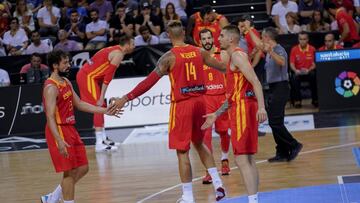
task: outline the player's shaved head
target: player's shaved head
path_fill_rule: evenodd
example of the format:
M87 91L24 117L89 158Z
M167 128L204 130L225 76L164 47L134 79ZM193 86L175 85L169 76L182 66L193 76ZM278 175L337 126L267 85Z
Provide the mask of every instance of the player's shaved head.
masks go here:
M169 36L170 34L171 38L182 38L184 34L184 31L181 21L176 20L173 20L169 21L167 31L168 29Z
M240 38L240 31L238 27L234 25L229 25L225 26L222 30L223 30L225 35L227 35L231 38L233 38L232 40L237 43L239 42Z

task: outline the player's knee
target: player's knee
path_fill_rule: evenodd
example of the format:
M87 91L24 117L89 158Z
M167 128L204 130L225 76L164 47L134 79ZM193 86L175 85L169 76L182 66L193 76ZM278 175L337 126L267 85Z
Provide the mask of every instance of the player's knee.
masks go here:
M89 170L89 166L87 165L83 165L85 166L80 166L82 167L78 168L80 174L81 173L82 175L86 175L87 174Z

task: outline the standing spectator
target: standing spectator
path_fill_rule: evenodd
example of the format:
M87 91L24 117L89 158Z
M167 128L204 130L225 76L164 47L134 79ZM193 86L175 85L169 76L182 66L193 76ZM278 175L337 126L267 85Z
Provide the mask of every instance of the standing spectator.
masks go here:
M94 2L90 4L90 9L97 9L98 11L99 19L104 21L109 22L111 18L111 16L114 10L113 9L112 3L110 1L102 0L95 0Z
M135 21L133 17L125 12L126 8L125 9L125 4L121 3L120 2L117 6L116 15L113 16L110 22L110 37L109 42L112 42L115 34L125 34L129 36L130 37L132 37L134 33L134 27Z
M163 21L165 30L167 30L167 25L169 21L174 20L180 20L180 18L178 14L176 13L174 4L170 2L170 3L167 4L165 8L165 12L163 16Z
M222 28L229 24L229 23L225 16L218 14L213 10L211 6L207 5L205 5L201 7L200 11L193 14L189 19L186 31L186 36L187 34L189 43L199 46L200 46L200 42L199 33L205 28L210 30L211 31L214 38L214 43L216 47L220 47L220 44L218 39Z
M154 45L159 44L159 38L157 36L153 35L151 35L148 27L146 26L140 26L139 30L140 34L141 35L136 36L134 40L135 47L136 46L141 46Z
M315 11L321 11L322 9L322 5L320 1L321 0L300 0L299 3L298 9L299 11L300 21L300 25L304 25L309 24L312 19L313 15Z
M354 8L353 1L351 0L332 0L332 4L333 3L335 4L337 8L341 8L341 7L345 8L345 9L350 16L353 16L354 12Z
M341 36L339 40L339 43L344 43L344 47L351 47L359 41L360 39L358 32L358 27L352 16L349 15L344 8L337 8L335 4L333 3L328 3L327 5L326 3L326 8L331 15L334 16L337 22L339 29L340 34Z
M35 53L43 54L52 51L53 48L50 40L47 39L43 40L40 39L40 35L38 31L37 32L36 30L31 33L31 40L32 42L27 48L24 52L24 54L29 55Z
M61 50L67 52L82 50L84 48L79 46L79 43L75 42L77 41L69 40L67 38L68 34L65 30L61 29L58 33L58 37L59 41L58 44L55 45L54 50Z
M26 74L26 81L28 84L37 83L43 83L49 76L49 68L45 65L40 62L42 62L40 54L36 53L33 53L30 60L30 63L23 66L20 71L20 74Z
M298 37L299 44L294 46L291 50L290 57L290 66L293 73L291 79L291 93L295 108L301 108L302 106L301 99L302 101L301 88L301 81L307 81L310 83L310 87L312 100L312 104L316 107L318 106L317 92L316 79L316 72L315 70L316 66L314 61L315 53L316 49L308 43L309 37L306 32L301 32Z
M285 126L284 122L285 112L285 107L288 100L290 91L289 87L288 66L288 57L285 50L276 40L278 33L275 28L270 27L264 29L262 33L262 42L255 35L251 35L257 46L263 50L266 54L266 61L265 65L266 75L266 79L270 89L265 93L267 94L266 111L268 114L268 121L273 133L274 139L276 143L276 155L268 160L270 163L275 162L293 161L302 149L303 145L296 140L290 133Z
M296 3L297 2L286 0L281 0L279 1L273 5L271 13L272 17L273 15L273 20L276 26L280 31L282 27L286 27L286 15L288 12L292 12L297 13L298 11L298 7Z
M37 12L41 9L43 2L43 0L26 0L27 4L29 5L29 9L30 9L32 13L37 14Z
M326 32L330 31L330 25L324 21L323 14L320 10L317 10L313 12L312 18L310 22L303 30L310 32Z
M324 40L324 44L323 46L319 48L319 51L329 50L342 49L344 48L340 45L336 43L334 34L333 33L329 33L325 35Z
M165 15L167 6L168 3L172 3L174 6L175 10L174 12L179 16L182 23L186 26L187 24L187 16L185 11L186 7L186 0L161 0L161 4L160 7L162 11L162 14Z
M10 30L5 33L4 36L3 43L7 46L7 50L9 51L13 48L15 48L17 50L23 50L27 47L28 43L28 38L26 32L25 33L24 29L20 28L18 19L14 17L10 21ZM19 55L22 53L18 53Z
M53 36L57 36L57 31L58 33L59 27L58 22L61 16L60 13L60 9L52 5L52 0L44 0L44 5L38 12L37 17L40 28L39 31L40 35L44 37L51 35Z
M73 40L79 43L80 46L83 47L83 42L85 39L85 29L86 25L82 22L80 20L78 11L76 9L72 9L71 11L70 18L70 23L69 23L63 28L67 31L68 35L68 39Z
M89 40L90 40L87 44L85 48L87 50L100 49L106 46L107 41L107 37L106 33L108 29L107 23L103 20L99 20L98 10L93 8L90 12L90 16L92 20L92 22L86 25L86 35Z
M151 8L149 3L148 2L144 2L141 6L141 14L135 18L135 27L136 35L138 35L140 34L139 30L140 26L147 26L149 29L151 34L156 36L160 35L161 31L161 19L151 13Z
M298 17L296 13L292 12L289 12L285 15L286 19L286 26L284 27L280 30L280 34L296 34L300 32L301 32L301 28L298 23Z
M29 33L35 29L35 26L33 18L33 14L31 10L28 7L26 3L26 0L17 0L16 3L16 7L12 17L14 17L18 18L20 26L28 33Z
M5 70L0 68L0 87L3 87L10 86L10 80L8 72Z

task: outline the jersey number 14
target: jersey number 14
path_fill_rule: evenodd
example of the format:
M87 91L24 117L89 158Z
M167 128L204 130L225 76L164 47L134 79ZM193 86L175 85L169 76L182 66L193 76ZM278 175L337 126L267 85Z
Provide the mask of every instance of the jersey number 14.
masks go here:
M188 63L185 63L186 73L187 81L193 80L197 80L196 69L196 68L192 62Z

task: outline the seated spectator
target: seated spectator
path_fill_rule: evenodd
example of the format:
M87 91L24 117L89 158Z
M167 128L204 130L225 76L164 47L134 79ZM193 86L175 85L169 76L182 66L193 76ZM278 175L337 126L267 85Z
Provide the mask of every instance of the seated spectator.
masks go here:
M140 3L141 6L144 2L148 2L150 4L151 8L152 14L158 17L158 18L162 18L163 15L160 6L161 8L161 0L141 0Z
M53 48L51 43L52 42L47 39L43 40L40 39L40 35L38 31L33 31L31 35L31 40L32 42L23 53L23 54L28 55L35 53L43 54L52 51Z
M298 18L296 13L292 12L288 12L286 15L286 26L281 28L280 34L296 34L300 32L301 32L301 28L298 24Z
M71 19L71 15L73 12L73 10L76 10L78 14L79 18L78 20L81 22L84 21L82 20L88 16L87 13L87 11L85 7L81 6L79 6L79 2L77 1L73 1L67 0L71 2L71 6L66 10L66 15L68 19Z
M322 9L322 5L320 1L321 0L300 0L299 3L298 9L299 11L300 21L300 25L306 25L310 23L313 17L314 12L317 11L321 11Z
M35 29L35 26L32 12L28 7L26 3L26 0L17 0L16 2L16 6L15 10L13 14L13 17L16 17L19 21L20 26L28 33L29 33Z
M322 12L323 11L317 10L313 12L312 18L309 24L305 25L307 26L303 29L309 32L326 32L330 31L330 25L324 21L323 15Z
M150 31L148 27L144 25L142 27L141 25L139 29L140 35L136 36L134 40L135 47L136 46L141 46L154 45L159 44L159 38L157 36L153 35L150 34Z
M170 40L168 32L162 32L159 37L159 44L170 44L171 42L171 40Z
M69 40L73 40L77 42L81 45L81 47L83 46L83 42L85 39L85 29L86 25L82 22L78 19L80 19L78 11L76 9L72 9L71 12L70 19L70 23L69 23L63 28L67 31Z
M140 26L147 26L149 29L151 34L156 36L160 35L161 31L161 19L151 13L151 8L149 3L148 2L144 2L141 6L141 14L135 18L135 27L136 35L140 35L140 34L139 30Z
M133 17L132 16L125 13L125 4L121 3L120 2L117 6L116 15L113 16L110 22L110 27L109 32L110 30L110 37L109 42L113 41L113 39L115 34L119 33L120 35L125 34L131 37L133 36L134 32L134 27L135 21Z
M59 27L58 22L61 16L60 13L60 9L52 5L52 0L44 0L44 5L38 12L37 17L40 29L39 28L39 32L42 37L46 37L50 35L55 36L57 36L57 31L58 33Z
M168 3L172 3L174 5L175 11L174 11L180 18L180 19L184 26L188 25L187 24L187 15L185 11L186 7L186 0L161 0L161 4L160 7L162 11L162 14L165 15Z
M345 8L345 9L350 16L353 16L354 12L354 8L353 1L351 0L332 0L332 4L333 3L335 4L337 8L341 8L341 7Z
M7 47L8 52L9 51L13 48L14 48L17 50L23 50L27 47L28 43L28 38L26 33L23 29L19 27L19 20L15 17L10 20L10 30L6 32L5 31L3 42ZM21 53L20 51L18 54L14 54L16 55L20 55Z
M328 50L343 49L344 48L340 45L336 43L335 39L335 35L333 33L329 33L325 35L324 40L324 45L317 50L321 51Z
M58 37L59 41L58 44L55 45L54 50L62 50L68 52L74 51L78 51L83 49L83 47L80 47L79 43L75 42L77 41L69 40L67 38L68 34L65 30L61 29L58 33Z
M288 12L292 12L297 13L298 11L298 5L295 3L297 2L286 0L281 0L279 1L273 5L271 13L272 17L273 15L273 20L277 28L281 31L282 27L286 27L286 15Z
M20 74L26 74L26 81L28 84L37 83L43 83L49 76L49 68L45 65L40 62L42 62L40 54L36 53L33 53L30 60L30 63L23 66L20 71Z
M139 6L138 1L134 0L119 0L116 5L116 7L117 7L119 3L123 3L125 5L126 9L125 8L125 13L134 17L137 16L138 16L138 8ZM142 5L141 3L140 5Z
M336 19L339 29L340 34L341 36L339 40L339 43L344 43L344 47L351 47L355 44L360 41L360 38L358 32L358 27L352 16L349 15L344 8L337 8L335 4L331 3L327 3L326 6L327 11Z
M290 66L293 73L290 81L291 87L291 97L294 102L295 108L301 108L302 104L301 103L302 98L301 91L301 81L308 81L310 84L311 94L312 100L312 104L316 107L318 106L317 93L315 64L314 59L315 52L315 48L308 43L309 39L307 32L301 32L298 36L299 44L294 46L291 50L290 57Z
M37 14L37 12L41 9L43 2L43 0L26 0L29 8L30 9L32 13Z
M9 30L9 16L6 11L5 6L2 4L0 4L0 36L3 36L4 33Z
M85 48L87 50L100 49L106 46L107 41L107 37L106 33L108 29L107 23L103 20L99 20L98 11L97 9L94 9L90 11L90 16L92 20L92 22L86 25L86 35L89 40Z
M10 86L10 78L8 72L5 70L0 68L0 87L3 87Z
M98 11L99 19L104 21L109 22L111 18L111 16L114 10L113 9L112 3L110 1L102 0L95 0L94 2L90 4L90 9L97 9Z
M167 4L165 8L165 14L163 16L163 22L165 30L167 29L167 25L169 21L174 20L180 20L180 19L179 15L175 12L175 8L174 4L170 2L170 3Z
M1 0L0 3L1 6L4 13L5 15L6 13L6 16L10 18L11 16L12 18L11 11L12 7L12 3L9 1L5 0Z

